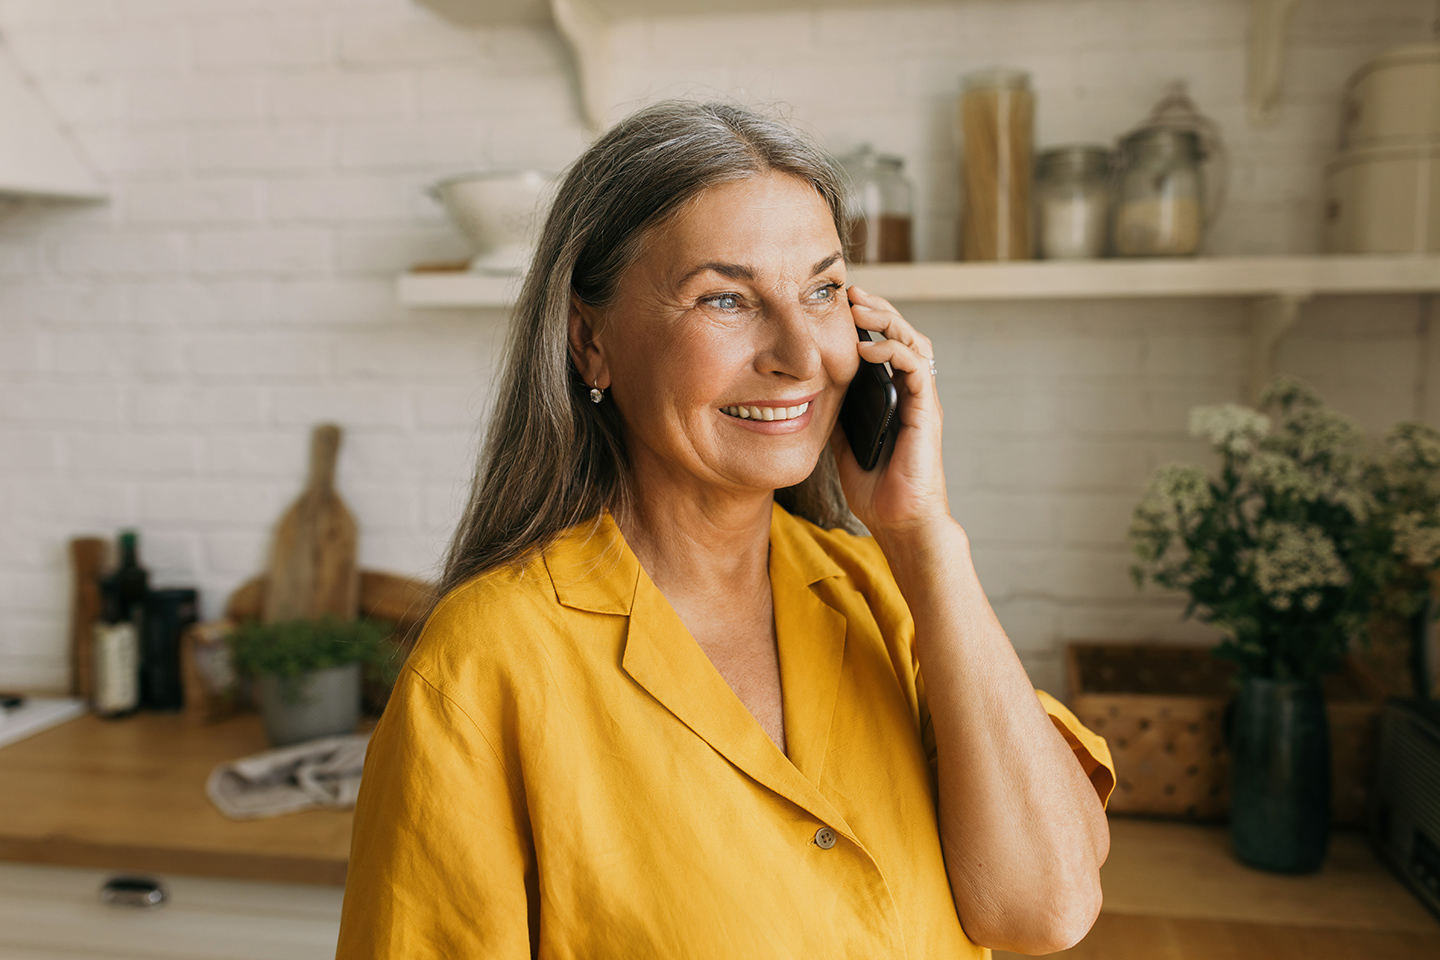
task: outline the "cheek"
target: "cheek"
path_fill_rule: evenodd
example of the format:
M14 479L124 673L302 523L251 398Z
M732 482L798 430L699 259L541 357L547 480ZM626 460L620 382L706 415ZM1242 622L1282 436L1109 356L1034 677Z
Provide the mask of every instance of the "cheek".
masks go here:
M838 312L835 318L827 322L824 334L819 340L826 367L834 381L847 386L859 367L858 336L848 307Z
M732 387L738 375L750 362L752 355L742 338L708 336L702 331L693 330L669 342L656 357L657 362L650 372L659 382L654 384L655 392L668 396L680 407L709 406Z

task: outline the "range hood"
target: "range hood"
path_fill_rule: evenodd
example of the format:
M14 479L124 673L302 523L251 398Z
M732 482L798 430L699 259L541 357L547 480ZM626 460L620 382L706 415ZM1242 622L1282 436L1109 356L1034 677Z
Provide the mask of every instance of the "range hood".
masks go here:
M95 176L79 156L75 147L31 83L26 79L8 46L0 39L0 195L22 195L84 200L104 200L105 194Z

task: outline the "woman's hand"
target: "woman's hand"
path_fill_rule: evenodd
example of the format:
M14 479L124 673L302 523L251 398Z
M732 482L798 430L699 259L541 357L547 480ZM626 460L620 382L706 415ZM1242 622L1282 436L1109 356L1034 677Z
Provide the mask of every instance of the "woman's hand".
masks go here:
M867 293L856 285L847 290L856 327L884 334L885 341L858 344L860 356L871 363L890 363L899 400L896 416L898 427L892 448L873 471L862 471L838 422L830 441L838 463L842 485L851 510L873 534L949 516L941 447L942 412L931 367L934 351L930 340L919 333L884 299Z

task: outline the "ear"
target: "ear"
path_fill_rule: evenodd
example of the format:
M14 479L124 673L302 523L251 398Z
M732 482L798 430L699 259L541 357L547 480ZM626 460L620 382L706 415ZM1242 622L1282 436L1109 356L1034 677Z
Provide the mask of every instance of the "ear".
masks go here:
M586 384L606 389L610 383L608 367L603 348L596 338L600 319L597 311L589 305L584 303L572 291L568 320L568 341L572 361Z

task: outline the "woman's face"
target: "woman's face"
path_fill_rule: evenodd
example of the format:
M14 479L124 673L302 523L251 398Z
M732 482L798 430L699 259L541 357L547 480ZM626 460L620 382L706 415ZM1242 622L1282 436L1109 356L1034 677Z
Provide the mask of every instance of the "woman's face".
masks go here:
M846 275L841 243L826 203L811 185L792 175L776 173L708 188L675 217L649 234L640 257L623 273L614 302L595 318L589 371L610 389L604 402L616 403L625 425L627 445L642 495L651 485L699 485L733 491L770 490L798 483L808 476L829 439L845 389L858 366L857 338L845 290Z

